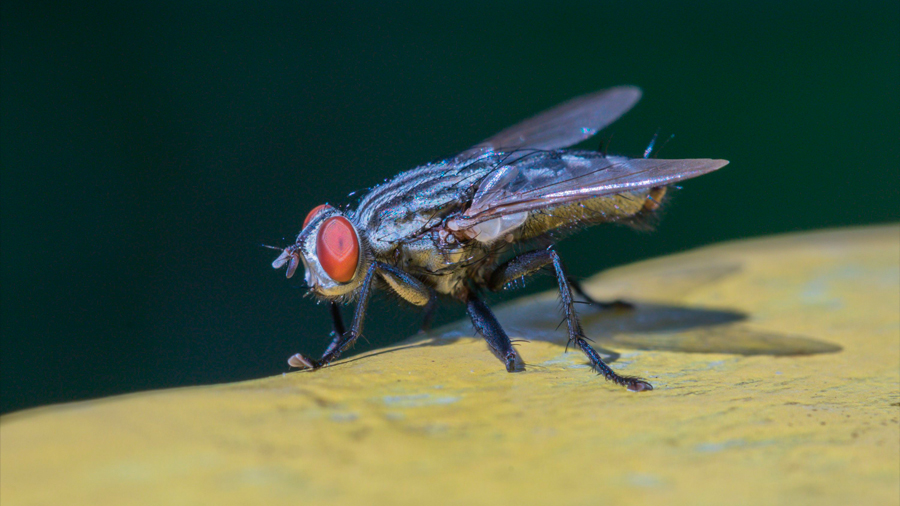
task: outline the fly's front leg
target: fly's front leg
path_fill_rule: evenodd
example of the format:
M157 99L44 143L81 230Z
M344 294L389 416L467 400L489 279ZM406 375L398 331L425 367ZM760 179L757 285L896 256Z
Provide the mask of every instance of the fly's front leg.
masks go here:
M334 302L331 309L336 333L340 331L319 360L311 360L298 353L289 358L288 363L291 367L318 369L327 365L334 360L338 358L343 351L354 344L361 333L366 310L372 289L372 282L379 265L376 261L370 265L360 289L356 308L350 330L343 332L343 324L338 307Z
M406 273L389 265L378 262L373 262L368 269L366 276L359 290L359 295L353 320L349 331L344 331L339 305L332 301L331 309L335 331L335 337L321 358L315 361L308 359L300 354L296 354L289 359L289 365L294 367L316 369L323 367L340 357L341 353L353 345L362 334L365 315L371 293L373 289L373 282L375 275L380 275L390 287L405 300L416 305L426 305L435 298L433 291L422 282Z
M597 352L587 341L575 311L571 287L557 252L550 250L542 250L524 254L514 258L502 265L491 275L488 285L492 290L497 290L510 282L535 272L545 266L552 264L555 270L568 328L569 343L582 351L589 359L593 368L606 378L633 391L652 390L651 384L639 378L618 375L602 360Z
M334 336L332 341L329 345L325 352L326 354L335 349L341 340L345 332L345 328L343 323L343 319L340 310L340 304L333 301L330 304L330 309L333 322L333 332Z
M421 330L426 331L430 329L437 304L437 296L433 289L408 273L384 263L379 272L382 278L392 289L396 293L402 298L411 304L424 307L424 315Z
M515 372L524 370L524 364L514 348L509 338L498 322L490 309L474 294L470 294L467 301L467 311L476 329L485 339L490 349L504 364L508 372Z
M330 304L330 310L333 322L333 339L326 350L326 354L335 349L345 333L345 329L340 309L340 305L336 302L332 301ZM289 358L288 362L290 366L303 369L308 368L312 369L315 368L315 363L298 353Z

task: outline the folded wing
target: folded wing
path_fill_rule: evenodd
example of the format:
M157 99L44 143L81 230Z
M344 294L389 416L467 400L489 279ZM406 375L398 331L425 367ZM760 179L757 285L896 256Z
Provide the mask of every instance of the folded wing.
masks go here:
M486 241L523 223L530 211L550 209L565 204L628 191L636 191L668 185L714 171L726 165L727 160L698 159L663 160L659 159L633 159L595 154L557 152L552 159L545 159L546 153L523 159L512 165L504 165L497 168L482 181L468 210L447 223L452 230L476 229L480 231L490 228L479 224L490 223L497 231L483 236Z

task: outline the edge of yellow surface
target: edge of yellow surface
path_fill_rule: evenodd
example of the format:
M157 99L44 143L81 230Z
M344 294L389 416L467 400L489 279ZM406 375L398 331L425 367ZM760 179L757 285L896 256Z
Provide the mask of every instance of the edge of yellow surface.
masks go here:
M606 271L584 284L598 298L625 298L638 304L633 313L599 314L582 310L586 332L599 346L621 354L612 366L622 373L642 375L655 384L655 391L633 395L592 375L580 354L565 351L553 292L515 301L497 308L497 316L513 337L529 339L518 345L529 367L525 373L508 374L466 324L452 325L393 347L349 358L317 373L300 372L233 384L165 390L30 410L0 417L0 502L4 504L257 504L283 500L331 504L495 504L501 501L530 504L725 504L900 504L900 225L892 225L790 235L722 244Z

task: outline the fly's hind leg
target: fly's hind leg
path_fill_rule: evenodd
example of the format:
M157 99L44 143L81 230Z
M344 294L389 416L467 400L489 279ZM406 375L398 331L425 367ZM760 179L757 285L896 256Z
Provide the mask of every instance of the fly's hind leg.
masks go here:
M603 310L626 311L634 310L634 305L626 301L617 299L612 301L601 301L595 299L586 293L580 283L568 276L567 280L574 292L591 305Z
M539 250L518 256L499 266L489 279L488 285L490 289L497 290L515 280L533 273L548 265L552 265L556 274L568 328L569 344L581 350L589 359L593 368L607 379L625 387L631 391L652 390L652 385L641 378L618 375L603 361L598 353L587 341L575 311L571 285L562 266L561 260L556 252L552 250Z
M509 338L488 306L473 293L468 295L467 306L467 311L475 328L485 339L490 349L504 364L508 372L516 372L524 370L524 363L514 348Z

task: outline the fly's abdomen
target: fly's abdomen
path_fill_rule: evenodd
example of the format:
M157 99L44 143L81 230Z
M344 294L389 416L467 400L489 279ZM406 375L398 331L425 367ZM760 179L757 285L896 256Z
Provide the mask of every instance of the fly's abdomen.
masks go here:
M528 219L524 224L519 239L524 240L534 238L555 230L562 230L608 222L628 221L645 214L651 213L658 209L666 193L667 187L658 187L635 192L627 192L580 201L543 210L532 211Z
M650 212L657 210L660 206L667 192L667 187L663 186L663 187L652 188L648 193L641 211Z

